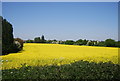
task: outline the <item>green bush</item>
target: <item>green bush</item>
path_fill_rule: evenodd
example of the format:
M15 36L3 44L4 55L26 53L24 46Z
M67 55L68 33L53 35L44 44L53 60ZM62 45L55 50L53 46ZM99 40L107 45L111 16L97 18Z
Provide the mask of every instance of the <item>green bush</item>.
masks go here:
M105 63L101 63L103 62L96 64L98 63L91 62L93 63L90 63L86 61L80 61L70 64L66 64L59 66L55 65L47 66L48 65L44 66L28 66L25 64L23 64L21 68L17 69L14 69L2 70L3 79L39 79L37 80L42 79L55 79L53 80L60 79L72 79L74 81L79 80L77 81L83 80L87 80L85 81L89 80L102 81L118 81L120 80L119 76L120 78L120 65L114 64L110 62Z
M18 49L22 50L23 46L23 40L19 38L15 38L14 41L14 42L17 46Z

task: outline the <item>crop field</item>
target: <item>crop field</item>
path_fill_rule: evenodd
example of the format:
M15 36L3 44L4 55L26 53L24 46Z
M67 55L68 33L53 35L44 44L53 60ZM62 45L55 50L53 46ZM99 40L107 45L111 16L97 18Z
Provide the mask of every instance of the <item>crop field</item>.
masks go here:
M22 51L18 53L12 53L8 55L2 56L0 56L2 59L2 69L8 69L19 68L23 66L21 65L32 66L41 66L48 65L48 66L52 65L56 65L60 66L60 65L73 63L80 60L86 61L99 63L100 62L108 62L110 61L114 63L114 64L118 64L118 48L108 47L86 46L69 45L52 44L45 44L29 43L25 43L24 46L23 51Z

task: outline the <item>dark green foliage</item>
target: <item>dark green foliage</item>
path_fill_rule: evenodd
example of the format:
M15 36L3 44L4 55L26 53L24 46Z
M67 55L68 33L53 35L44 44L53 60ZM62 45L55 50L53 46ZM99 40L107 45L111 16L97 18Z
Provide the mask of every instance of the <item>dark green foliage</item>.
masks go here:
M73 45L80 45L93 46L97 46L110 47L120 47L120 41L116 41L112 39L106 39L105 41L101 41L89 40L83 39L85 40L80 39L76 41L70 40L63 41L61 40L59 41L55 39L53 40L45 40L44 36L43 34L40 40L40 37L36 37L34 40L34 43L46 43L59 44ZM27 40L26 43L32 43L32 40Z
M115 41L115 46L120 48L120 41L116 42Z
M105 46L110 47L115 47L115 40L111 39L106 39L105 42Z
M2 55L5 55L10 53L14 53L20 51L22 49L23 45L23 42L22 44L21 39L17 38L19 39L14 39L17 41L21 44L21 48L20 46L21 49L19 49L17 43L16 45L14 41L13 34L13 28L11 24L5 19L2 19Z
M98 63L98 64L93 62L91 63L90 63L86 61L80 61L70 64L66 64L59 66L55 65L49 66L45 65L47 66L38 66L34 67L32 66L28 66L25 64L24 63L20 69L14 69L4 70L2 71L3 79L71 79L75 81L76 80L89 80L102 81L106 80L111 81L111 80L116 81L120 80L120 72L119 68L120 70L120 65L114 64L110 63L112 62L104 63Z
M41 38L41 43L45 43L46 42L43 34Z
M46 43L46 41L44 37L44 36L43 34L41 38L39 37L34 38L34 42L37 43Z
M89 40L84 39L83 41L83 45L86 45L88 41Z
M41 41L40 37L36 37L35 39L34 37L34 42L36 43L40 43Z
M66 39L65 44L69 45L73 45L74 43L74 41L72 40L67 40Z
M100 41L98 44L98 46L105 46L105 42L104 41Z
M29 43L33 43L35 41L31 40L27 40L24 42Z
M44 35L42 35L41 39L44 40L45 40L44 37Z
M2 22L2 54L4 55L9 53L13 50L11 50L12 48L10 47L14 47L13 42L14 41L13 34L13 29L11 24L7 21L5 20L7 19L3 19Z
M118 41L117 46L118 47L120 47L120 41Z
M11 24L7 21L5 20L7 19L3 19L2 24L2 41L3 39L2 44L10 45L9 44L13 43L14 39L13 38L13 29Z
M83 41L84 40L80 39L76 41L75 44L76 45L83 45Z

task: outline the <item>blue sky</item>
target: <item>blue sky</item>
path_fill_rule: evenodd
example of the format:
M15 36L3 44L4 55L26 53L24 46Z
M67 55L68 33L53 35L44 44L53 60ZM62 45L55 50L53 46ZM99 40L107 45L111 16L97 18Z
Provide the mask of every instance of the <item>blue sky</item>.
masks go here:
M32 2L8 2L3 2L2 5L2 13L3 17L9 21L13 26L14 30L14 37L18 37L24 39L34 39L34 38L39 36L44 35L46 39L68 40L86 39L93 40L104 40L108 38L111 38L117 40L118 36L118 3L116 2L81 2L77 3L73 2L61 2L63 3L57 2L59 3L51 2L45 2L47 3L41 2L36 2L38 3Z
M0 0L3 2L118 2L120 0Z
M2 2L0 0L0 15L2 15Z

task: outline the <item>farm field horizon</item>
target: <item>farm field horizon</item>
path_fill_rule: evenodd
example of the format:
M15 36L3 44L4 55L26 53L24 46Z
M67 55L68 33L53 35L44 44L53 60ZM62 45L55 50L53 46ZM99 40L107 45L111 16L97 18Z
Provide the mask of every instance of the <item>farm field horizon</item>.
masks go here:
M91 2L75 2L71 1L61 2L55 1L49 2L51 1L39 2L5 2L1 2L2 12L1 17L0 15L2 29L1 27L0 43L2 48L0 58L1 66L0 71L1 69L1 74L0 79L3 80L15 79L36 80L57 80L64 80L79 81L83 80L90 81L88 80L103 81L105 80L110 81L120 81L120 56L119 52L120 48L120 39L118 29L118 15L120 4L120 2Z
M69 45L53 44L31 43L24 43L24 45L23 50L18 53L11 53L7 55L1 56L0 57L2 57L2 63L3 61L2 68L3 69L7 69L18 68L22 67L23 64L26 64L28 66L40 66L49 65L47 66L53 65L57 65L59 66L65 64L69 64L77 61L84 60L82 61L97 62L95 63L102 62L108 62L110 61L114 63L114 64L118 64L118 49L120 48L110 47L106 47L90 46L85 46Z

